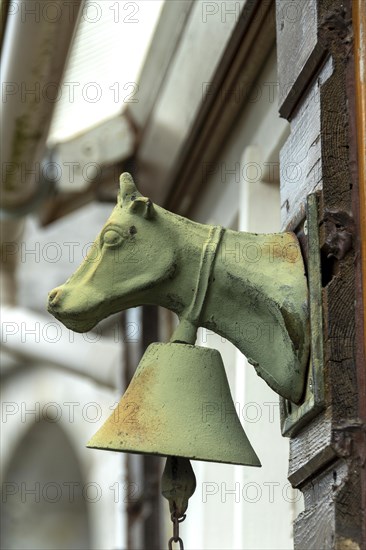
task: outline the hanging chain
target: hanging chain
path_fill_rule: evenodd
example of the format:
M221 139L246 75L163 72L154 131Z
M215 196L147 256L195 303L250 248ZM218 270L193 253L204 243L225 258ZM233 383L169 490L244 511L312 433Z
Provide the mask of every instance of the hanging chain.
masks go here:
M179 543L179 548L180 550L184 550L184 548L183 541L179 535L179 523L183 522L187 516L185 514L179 518L174 511L171 515L171 519L173 523L173 536L169 539L168 544L168 550L173 550L173 542L175 543Z

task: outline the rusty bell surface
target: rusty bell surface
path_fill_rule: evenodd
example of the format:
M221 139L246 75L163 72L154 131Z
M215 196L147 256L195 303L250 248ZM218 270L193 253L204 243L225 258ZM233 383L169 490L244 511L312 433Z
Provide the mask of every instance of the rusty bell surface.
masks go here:
M217 350L179 343L156 343L149 346L144 355L127 390L113 413L88 443L88 447L100 449L167 456L185 457L191 459L254 466L260 466L260 462L241 425L234 406L221 356Z

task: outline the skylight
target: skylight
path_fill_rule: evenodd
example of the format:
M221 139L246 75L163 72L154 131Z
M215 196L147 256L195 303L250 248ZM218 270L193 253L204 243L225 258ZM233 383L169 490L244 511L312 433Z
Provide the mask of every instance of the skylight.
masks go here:
M138 78L165 0L112 1L106 0L93 1L87 0L82 10L80 21L67 65L64 77L59 90L59 98L55 108L48 139L49 145L67 140L106 120L120 114L128 102L139 102Z

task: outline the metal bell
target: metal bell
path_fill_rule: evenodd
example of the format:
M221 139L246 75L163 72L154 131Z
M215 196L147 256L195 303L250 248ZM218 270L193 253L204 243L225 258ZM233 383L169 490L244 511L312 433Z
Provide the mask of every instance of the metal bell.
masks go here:
M234 406L221 356L217 350L181 343L154 343L148 347L136 371L130 384L113 413L88 443L88 447L93 448L125 452L184 457L191 459L254 466L261 466L260 462L241 425Z

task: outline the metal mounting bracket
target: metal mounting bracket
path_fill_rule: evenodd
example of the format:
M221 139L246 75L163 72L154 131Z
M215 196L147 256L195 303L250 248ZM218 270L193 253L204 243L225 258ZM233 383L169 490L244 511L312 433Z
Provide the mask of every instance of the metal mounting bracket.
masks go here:
M307 213L304 231L307 235L308 259L307 265L310 307L310 357L304 396L304 400L301 404L297 405L281 397L280 399L281 429L283 436L292 437L324 408L324 388L323 367L324 363L323 346L322 288L318 216L318 194L309 194L307 200Z

